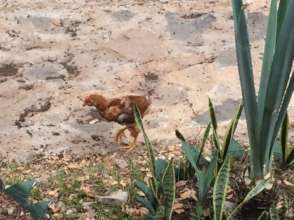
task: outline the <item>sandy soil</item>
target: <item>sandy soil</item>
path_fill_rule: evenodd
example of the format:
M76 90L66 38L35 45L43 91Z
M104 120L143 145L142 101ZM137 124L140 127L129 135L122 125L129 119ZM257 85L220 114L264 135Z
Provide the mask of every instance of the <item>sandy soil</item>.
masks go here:
M94 91L110 96L119 96L127 94L144 94L151 93L153 102L150 112L144 119L148 135L161 147L178 142L174 134L176 128L191 139L196 137L199 132L208 122L207 106L208 95L216 105L218 120L224 126L232 116L240 101L240 90L234 50L234 36L230 1L205 1L201 0L187 1L150 1L74 0L35 1L27 0L0 0L0 116L0 154L5 157L22 161L33 159L34 155L64 152L82 153L87 152L97 152L102 154L118 149L112 138L119 125L100 121L95 124L88 124L95 116L95 109L83 108L79 98ZM268 8L265 1L258 1L248 6L248 14L255 70L255 74L258 80ZM244 118L242 119L236 135L246 143Z

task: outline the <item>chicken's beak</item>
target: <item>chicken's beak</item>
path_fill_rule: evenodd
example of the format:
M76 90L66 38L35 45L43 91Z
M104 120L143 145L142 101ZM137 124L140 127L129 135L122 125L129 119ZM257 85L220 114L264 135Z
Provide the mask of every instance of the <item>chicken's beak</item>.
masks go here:
M78 99L83 102L83 106L82 104L83 107L86 106L85 100L81 97L79 96L77 96Z

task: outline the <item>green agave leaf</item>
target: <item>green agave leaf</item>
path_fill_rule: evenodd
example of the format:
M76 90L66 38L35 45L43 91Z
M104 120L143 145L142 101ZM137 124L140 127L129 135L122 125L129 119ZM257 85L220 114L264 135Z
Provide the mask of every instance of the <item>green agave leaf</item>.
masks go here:
M146 217L147 220L157 220L155 216L150 213L148 213Z
M164 215L166 220L170 220L172 216L172 210L175 199L175 189L176 191L175 182L175 171L173 163L173 161L171 161L168 165L166 169L165 173L162 180L163 193L164 197Z
M203 170L197 170L196 172L198 188L198 195L199 203L203 206L208 196L208 193L211 187L211 184L213 180L215 177L215 173L217 169L218 161L218 153L216 152L214 152L213 156L206 170L204 167Z
M259 119L261 119L264 112L266 93L269 81L269 76L275 51L276 44L277 38L277 30L278 18L277 20L278 14L278 0L272 0L271 3L270 11L270 15L268 20L267 31L266 40L265 44L263 61L261 78L260 82L260 86L258 100ZM261 125L261 121L259 121L259 125Z
M226 158L216 178L213 190L213 206L214 216L214 220L222 220L224 211L224 204L228 186L229 185L230 165L230 159L228 158Z
M281 209L279 210L281 215L281 219L286 219L285 215L286 216L287 215L289 208L289 204L288 197L286 193L284 193L283 196L283 205Z
M247 27L246 20L244 12L244 6L241 0L232 0L233 14L234 22L236 51L239 73L240 78L242 95L243 99L244 106L247 125L248 134L249 136L250 146L255 146L256 130L255 132L256 127L255 124L256 120L257 110L256 94L254 84L254 80L253 76L252 65ZM258 150L253 147L253 153L256 158L261 158L261 154Z
M294 150L293 148L287 158L286 163L287 165L291 165L294 161Z
M166 219L165 216L165 209L162 205L159 210L157 210L155 217L156 220L165 220Z
M274 143L273 150L274 159L278 161L282 161L283 156L282 153L282 149L281 144L277 141Z
M217 123L216 116L215 112L214 107L210 98L209 99L209 108L210 122L212 125L213 133L212 137L213 143L215 147L218 151L220 154L221 150L221 146L219 138L217 132Z
M183 152L185 156L195 170L198 170L197 164L197 160L200 156L200 159L205 160L205 158L201 156L199 151L195 146L190 144L185 141L185 139L181 133L177 130L176 131L176 136L181 140L181 144Z
M281 131L281 135L280 140L281 138L281 143L282 159L283 163L285 163L287 159L287 150L288 134L288 125L289 123L288 114L286 114L285 118L284 118Z
M144 129L143 123L142 121L140 112L137 106L135 106L133 110L136 124L143 134L144 138L144 141L147 148L149 161L149 164L153 178L153 188L154 186L156 193L157 191L157 185L155 181L156 177L155 159L154 147L150 140L149 139Z
M283 1L279 1L278 16L278 27L277 34L278 32L277 36L279 35L281 27L285 17L286 11L288 6L289 0L281 0Z
M203 214L203 207L198 203L196 203L196 206L194 210L190 216L190 220L201 220L201 218Z
M257 220L270 220L269 215L270 214L266 211L263 211L260 215Z
M244 149L242 145L237 141L234 139L232 139L228 150L228 154L234 158L239 159L241 159L243 157L244 153Z
M275 206L272 206L270 209L270 213L269 211L270 215L270 219L273 220L279 220L280 219L278 211Z
M43 220L45 215L48 211L48 208L49 202L45 202L47 201L43 202L36 203L31 206L30 206L29 210L34 220Z
M230 148L233 137L234 134L243 109L243 105L241 104L240 104L238 109L236 113L234 118L231 121L228 129L227 130L224 140L224 143L222 149L222 158L225 159Z
M168 161L160 159L159 159L155 161L155 167L156 179L160 182L168 165Z
M25 182L20 182L13 185L5 189L4 192L10 197L20 204L24 209L28 209L29 206L28 202L28 198L30 195L31 191L33 187L34 182L32 181L23 181Z
M211 123L209 123L206 128L204 134L201 144L200 151L200 153L197 159L196 164L197 165L199 165L200 159L201 159L204 147L207 140L208 139L211 126Z
M142 191L148 200L149 200L153 207L156 207L157 203L157 196L153 193L152 189L149 188L144 182L140 180L136 180L135 185L138 189Z
M209 99L209 112L212 126L214 130L217 130L217 126L218 128L217 123L216 116L215 112L214 107L210 98Z
M290 81L285 93L280 109L279 115L277 116L277 120L275 126L273 136L276 137L277 135L283 120L284 120L285 116L287 113L287 109L291 99L294 89L294 70L291 75ZM274 139L273 140L274 142Z
M283 104L285 99L285 95L290 77L291 70L293 61L294 47L294 1L290 1L288 5L278 38L278 39L269 78L269 83L266 94L265 105L266 113L263 118L262 128L269 128L267 129L261 129L261 137L266 137L260 140L266 140L266 143L260 142L260 146L263 148L264 156L263 158L267 166L271 160L272 148L272 144L276 136L276 131L280 128L279 115L281 116L283 121L285 113L281 111L281 107Z
M249 192L244 199L232 212L228 218L229 219L234 219L234 217L241 207L247 202L260 193L265 189L270 180L271 179L265 179L267 180L262 180L256 184L254 188L249 191Z
M137 202L141 204L146 208L148 209L151 215L155 215L156 212L155 211L150 201L146 199L147 198L141 196L137 196L136 199Z

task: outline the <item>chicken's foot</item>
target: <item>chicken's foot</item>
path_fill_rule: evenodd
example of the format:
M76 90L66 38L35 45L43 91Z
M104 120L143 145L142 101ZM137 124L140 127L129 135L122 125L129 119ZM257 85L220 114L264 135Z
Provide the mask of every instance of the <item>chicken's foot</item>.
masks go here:
M116 134L115 139L116 143L120 144L121 142L121 138L123 134L124 136L124 131L129 128L125 127L119 130L118 131Z
M129 153L131 151L136 147L137 137L134 137L134 139L128 146L120 147L120 149L124 149L127 151L124 153Z

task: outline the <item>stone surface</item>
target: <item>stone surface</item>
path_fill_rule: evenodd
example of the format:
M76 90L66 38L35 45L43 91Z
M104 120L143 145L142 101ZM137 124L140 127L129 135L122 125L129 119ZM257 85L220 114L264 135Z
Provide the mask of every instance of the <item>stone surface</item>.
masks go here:
M99 120L96 124L90 123L96 116L94 108L83 108L80 98L94 91L110 96L119 96L127 94L150 94L153 102L149 112L144 118L146 130L158 149L178 142L173 130L178 129L188 138L195 138L195 133L204 128L208 122L208 95L215 105L220 127L225 126L233 115L241 98L234 48L233 24L230 1L204 1L200 0L190 1L114 1L110 0L94 1L84 0L50 1L10 0L1 5L0 31L0 156L21 161L29 160L40 155L67 152L80 154L91 153L105 154L117 150L119 146L115 143L113 138L116 131L120 126L114 123L107 123ZM251 1L247 7L252 41L252 53L256 82L257 86L263 50L263 40L268 8L265 1ZM237 132L237 137L246 143L246 125L242 117ZM50 108L41 112L37 109L50 99ZM290 115L293 124L293 102L291 102ZM139 136L139 148L143 139Z
M122 191L120 190L112 193L108 196L99 196L97 199L98 201L102 203L111 205L115 205L119 206L125 204L127 202L128 198L128 192Z

